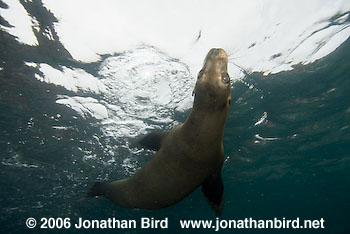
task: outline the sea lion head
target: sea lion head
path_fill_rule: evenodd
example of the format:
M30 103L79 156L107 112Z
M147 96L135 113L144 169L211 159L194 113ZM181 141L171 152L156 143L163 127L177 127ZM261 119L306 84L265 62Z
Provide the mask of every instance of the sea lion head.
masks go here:
M230 77L227 70L228 64L228 58L227 54L224 49L218 48L212 48L208 53L204 61L203 67L198 74L197 80L194 91L195 96L194 103L194 108L204 109L212 111L219 111L226 110L230 104L231 100L231 90Z

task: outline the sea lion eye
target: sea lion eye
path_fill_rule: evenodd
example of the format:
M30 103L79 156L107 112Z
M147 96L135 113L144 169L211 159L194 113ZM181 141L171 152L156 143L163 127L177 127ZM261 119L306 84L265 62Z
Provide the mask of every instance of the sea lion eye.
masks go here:
M200 79L202 76L204 72L203 68L202 70L200 70L198 74L197 79Z
M230 82L230 78L228 74L229 73L226 73L222 75L222 80L225 84L226 83Z

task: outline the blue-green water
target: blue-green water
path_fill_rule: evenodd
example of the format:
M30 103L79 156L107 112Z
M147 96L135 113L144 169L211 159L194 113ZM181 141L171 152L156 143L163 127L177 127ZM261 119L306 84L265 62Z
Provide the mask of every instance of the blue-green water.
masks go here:
M223 167L222 175L225 187L225 209L220 219L226 220L250 218L259 219L296 219L325 219L325 229L297 230L293 229L265 230L254 229L222 230L227 232L252 233L269 232L288 233L350 233L350 79L350 39L342 45L327 57L309 65L299 65L292 71L266 76L256 73L247 75L243 81L234 83L232 90L232 102L225 130L224 142L226 161ZM75 224L80 216L85 219L100 219L113 218L139 221L141 217L168 218L169 224L168 232L184 232L179 225L179 219L192 219L215 220L215 216L206 202L199 189L184 200L168 208L156 211L131 210L118 207L103 199L79 200L91 182L97 178L111 180L128 176L115 165L83 160L84 152L91 152L103 158L106 145L114 145L118 143L115 139L104 136L95 119L78 117L74 111L56 103L56 96L70 92L61 87L40 82L33 77L37 69L25 65L24 61L46 62L55 67L59 65L81 67L93 73L97 68L97 64L80 64L71 60L59 44L42 41L38 48L18 44L15 39L1 30L1 62L4 69L0 71L0 204L0 233L44 232L49 230L28 229L25 224L27 218L57 217L68 218ZM124 230L98 230L103 233L145 233L153 230L136 228ZM81 233L87 231L72 228L64 230L53 229L49 232ZM61 48L61 53L55 57L48 56L51 48ZM152 156L136 159L142 165ZM67 126L64 131L57 131L53 126ZM187 113L183 113L175 117L182 122ZM256 124L266 112L267 117L260 124ZM203 229L190 229L191 232L203 232ZM94 136L99 136L98 142Z

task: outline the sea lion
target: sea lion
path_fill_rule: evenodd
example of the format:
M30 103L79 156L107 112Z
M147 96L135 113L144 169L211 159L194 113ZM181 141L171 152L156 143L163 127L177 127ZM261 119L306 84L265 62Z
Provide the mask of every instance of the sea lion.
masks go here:
M228 56L224 50L214 48L209 51L205 59L203 67L198 76L194 91L194 101L192 110L185 122L169 131L163 132L156 132L145 135L137 139L134 145L140 147L157 151L152 159L148 162L133 175L128 178L114 181L110 183L95 182L84 197L103 196L121 207L130 208L149 209L153 210L170 206L183 199L200 186L202 186L202 191L217 216L221 215L224 205L224 188L221 176L221 169L224 161L223 138L226 119L231 100L231 91L230 78L227 70L228 62Z

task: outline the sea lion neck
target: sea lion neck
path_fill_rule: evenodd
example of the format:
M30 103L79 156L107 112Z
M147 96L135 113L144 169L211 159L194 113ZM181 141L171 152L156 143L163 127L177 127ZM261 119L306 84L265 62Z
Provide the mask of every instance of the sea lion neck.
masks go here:
M192 109L192 111L183 124L185 129L187 128L191 129L191 132L196 135L198 134L202 134L211 133L207 135L210 135L214 137L212 138L221 138L218 140L222 140L225 123L228 110L228 107L221 112L220 113L216 112L209 112L205 110L199 109Z
M230 79L227 71L228 57L226 53L223 49L218 49L214 48L209 51L204 61L203 67L199 73L198 76L194 91L194 101L192 111L184 123L184 127L191 129L194 135L199 134L206 134L211 136L215 139L222 141L223 133L227 115L231 100L231 90Z

